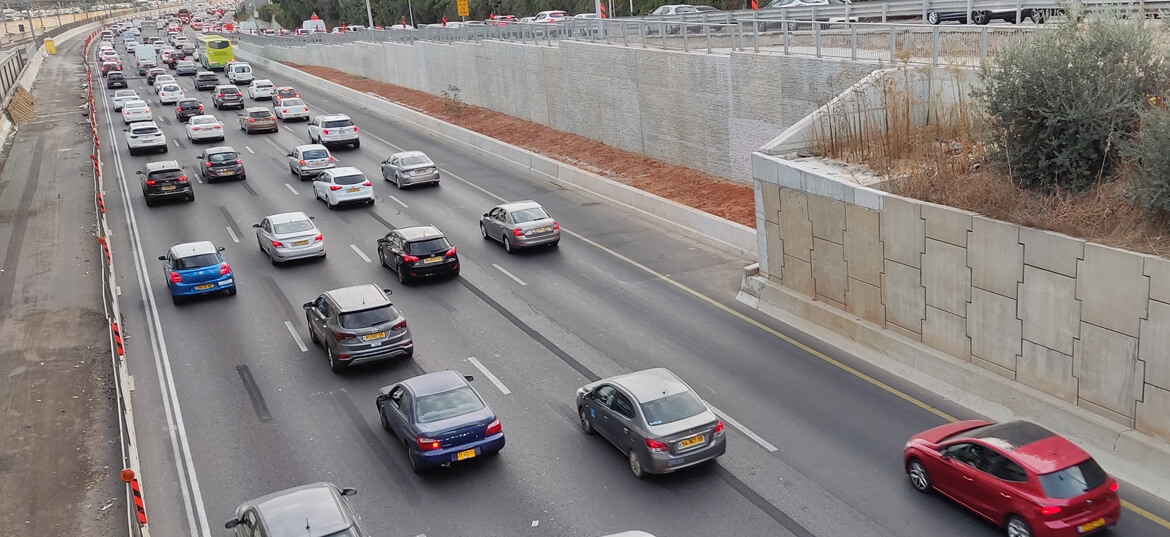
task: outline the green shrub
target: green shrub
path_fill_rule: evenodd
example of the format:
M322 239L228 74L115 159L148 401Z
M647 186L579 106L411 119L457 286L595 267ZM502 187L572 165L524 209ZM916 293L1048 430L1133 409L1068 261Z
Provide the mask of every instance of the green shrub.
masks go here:
M1154 108L1141 114L1140 134L1132 138L1123 149L1125 157L1131 165L1128 171L1130 182L1131 201L1153 212L1170 213L1170 150L1170 111L1160 108Z
M1120 148L1137 128L1140 114L1148 107L1147 98L1170 86L1170 68L1155 25L1139 19L1127 20L1114 16L1096 16L1082 23L1070 22L1054 28L1038 29L1023 39L1000 50L982 69L983 88L975 93L988 110L991 157L1004 161L1015 184L1045 191L1055 187L1081 190L1110 175L1119 162Z

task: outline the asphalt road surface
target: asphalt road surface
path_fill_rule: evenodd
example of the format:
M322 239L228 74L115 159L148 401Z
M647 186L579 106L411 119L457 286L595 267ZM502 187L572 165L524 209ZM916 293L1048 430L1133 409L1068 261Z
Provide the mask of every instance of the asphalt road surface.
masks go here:
M148 97L170 142L169 153L128 157L120 117L107 104L113 91L99 92L110 213L138 418L144 485L154 535L229 535L222 525L241 501L294 485L321 480L358 488L354 503L367 528L378 536L593 536L637 528L662 536L994 536L1001 532L945 500L913 493L900 468L901 447L910 435L943 422L940 417L731 315L703 296L801 340L809 339L734 302L743 260L703 247L605 204L487 162L475 153L372 116L358 107L298 86L314 113L348 113L361 128L362 148L334 151L342 165L357 166L375 183L376 205L331 211L313 197L310 184L290 176L284 155L292 146L307 143L305 123L282 124L279 133L247 135L237 129L237 111L213 111L209 92L196 92L189 77L179 83L227 126L227 143L243 153L248 181L194 185L197 201L146 208L134 173L149 161L176 159L194 174L200 147L188 142L171 106L161 106L142 78L128 71L131 88ZM715 464L643 481L631 477L622 454L578 429L572 404L575 388L594 378L655 366L670 367L729 419L729 453ZM421 476L411 473L404 452L379 425L373 401L379 387L424 372L446 369L475 375L477 388L501 417L508 443L501 456ZM300 305L325 290L368 281L394 289L392 298L409 320L416 342L416 359L332 374L321 348L311 345ZM463 268L460 278L404 287L377 260L374 241L392 226L437 224L459 250ZM202 238L224 246L239 283L239 294L172 306L158 258L173 244ZM510 255L478 235L478 216L500 200L535 199L543 204L567 230L559 248ZM315 216L329 251L328 259L274 268L258 249L251 225L269 214L295 210ZM400 191L380 178L379 161L400 148L425 150L439 165L444 177L439 187ZM809 344L954 416L975 416L810 340ZM1170 531L1128 511L1116 536L1170 535ZM1167 506L1122 488L1123 496L1165 517ZM469 360L472 356L500 380L498 387ZM256 77L299 86L259 69Z

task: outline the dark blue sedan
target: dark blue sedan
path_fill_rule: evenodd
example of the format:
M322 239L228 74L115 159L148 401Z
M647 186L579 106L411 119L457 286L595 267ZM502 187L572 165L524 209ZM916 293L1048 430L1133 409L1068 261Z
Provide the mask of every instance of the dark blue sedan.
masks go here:
M383 427L397 436L405 445L412 469L416 472L473 458L496 454L505 446L505 440L500 421L468 382L472 377L465 377L454 371L447 370L414 377L393 385L382 387L376 402Z
M213 293L236 294L236 284L233 271L221 253L225 248L215 246L211 241L199 241L175 245L169 250L167 255L158 257L163 263L164 272L173 301L177 305L188 297Z

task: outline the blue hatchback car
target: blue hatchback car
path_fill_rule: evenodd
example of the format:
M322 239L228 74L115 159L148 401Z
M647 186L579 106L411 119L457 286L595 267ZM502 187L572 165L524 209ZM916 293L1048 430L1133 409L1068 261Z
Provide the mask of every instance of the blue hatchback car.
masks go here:
M163 263L164 272L173 301L177 305L188 297L213 293L236 294L236 284L231 267L222 255L223 247L217 247L209 241L199 241L179 244L171 247L167 255L158 257Z
M416 472L469 459L496 454L505 446L505 439L500 421L468 382L472 377L465 377L454 371L447 370L414 377L380 389L376 402L383 427L397 436L405 445L412 469Z

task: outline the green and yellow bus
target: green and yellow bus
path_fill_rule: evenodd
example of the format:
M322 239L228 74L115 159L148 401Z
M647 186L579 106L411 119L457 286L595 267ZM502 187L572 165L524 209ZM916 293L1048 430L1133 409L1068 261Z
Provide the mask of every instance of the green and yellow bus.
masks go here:
M234 60L234 53L230 39L215 35L206 35L199 38L200 43L198 52L199 56L199 60L203 68L210 70L221 70L225 67L227 63Z

